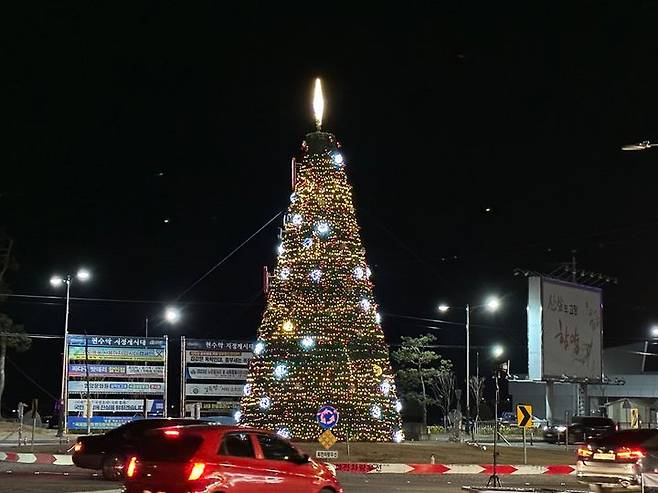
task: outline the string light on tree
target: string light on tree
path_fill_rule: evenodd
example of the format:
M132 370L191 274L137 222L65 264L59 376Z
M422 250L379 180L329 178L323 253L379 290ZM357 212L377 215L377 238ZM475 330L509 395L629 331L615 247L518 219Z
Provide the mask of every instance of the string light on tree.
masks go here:
M280 380L284 378L288 375L288 366L285 364L281 363L276 366L274 370L274 375L276 379Z
M345 163L344 162L344 158L341 153L335 151L332 155L332 161L337 169L339 169L343 167Z
M366 267L366 277L369 279L371 277L372 273L371 269L368 267Z
M266 410L270 408L271 402L270 398L268 396L264 396L259 399L259 406L262 410Z
M324 237L328 235L330 231L330 227L328 223L325 221L319 221L316 225L315 229L319 236L320 236Z
M375 323L377 324L381 324L381 316L379 312L376 312L375 315Z
M283 244L279 244L277 248L277 251L278 255L282 255L283 254L285 250L284 249Z
M393 441L396 443L401 443L404 439L404 435L402 431L400 430L396 430L393 434Z
M264 352L265 348L265 343L262 341L257 341L255 345L253 350L254 354L258 356L262 354Z
M300 344L305 350L312 349L315 345L315 339L310 336L306 336L301 339Z
M402 408L402 404L400 400L397 400L395 403L395 409L398 413L401 412Z
M235 412L233 416L235 421L238 423L239 423L242 416L241 410L240 412L239 410Z
M291 221L294 226L300 226L303 222L303 218L301 214L293 214Z
M248 383L244 385L243 390L243 395L246 396L250 396L252 393L252 384Z
M322 131L324 104L318 80L313 95L317 131L307 134L303 143L301 156L296 156L294 193L290 198L281 240L284 254L276 257L275 276L270 284L257 341L264 342L265 350L250 360L247 380L254 388L240 400L241 424L278 431L285 430L293 440L317 440L321 431L316 415L321 407L331 405L339 410L341 418L331 432L340 440L371 441L392 442L401 428L395 383L371 282L366 280L370 275L362 242L342 151L334 135Z
M285 439L289 439L291 438L291 434L289 428L285 427L281 427L277 429L276 434L281 437Z

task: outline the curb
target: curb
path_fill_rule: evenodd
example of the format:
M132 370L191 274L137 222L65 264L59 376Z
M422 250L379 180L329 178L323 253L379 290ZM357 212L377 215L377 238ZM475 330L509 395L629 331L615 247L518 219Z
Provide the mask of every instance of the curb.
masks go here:
M375 474L456 474L489 475L493 473L493 464L414 464L390 463L334 463L338 471L346 473ZM73 466L72 455L62 454L32 453L0 452L0 462L5 462L27 464L41 464L67 466ZM576 470L574 465L549 465L545 466L525 465L511 465L499 464L497 468L497 474L504 475L574 475Z

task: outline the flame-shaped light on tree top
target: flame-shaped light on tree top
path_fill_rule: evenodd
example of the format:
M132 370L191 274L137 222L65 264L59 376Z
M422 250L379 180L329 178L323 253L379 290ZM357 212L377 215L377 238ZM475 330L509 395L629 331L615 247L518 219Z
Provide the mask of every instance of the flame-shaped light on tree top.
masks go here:
M320 78L316 78L315 83L313 101L313 107L316 126L318 132L321 128L324 109L324 102L321 82Z

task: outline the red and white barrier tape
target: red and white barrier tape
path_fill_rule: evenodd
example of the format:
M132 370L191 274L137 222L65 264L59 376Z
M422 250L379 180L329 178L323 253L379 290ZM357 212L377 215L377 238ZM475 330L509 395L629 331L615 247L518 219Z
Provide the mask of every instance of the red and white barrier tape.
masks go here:
M493 474L493 464L487 464L480 465L474 464L407 464L385 463L335 463L337 471L351 473L383 474L387 473L402 474L478 474L489 475ZM497 474L504 475L512 474L517 475L537 475L541 474L570 475L576 472L575 466L569 465L548 465L544 466L528 465L497 465Z
M72 459L72 455L60 454L36 453L0 452L0 461L25 464L44 464L69 466L73 465Z
M489 464L478 465L474 464L412 464L390 463L335 463L337 471L348 473L388 474L476 474L489 475L493 473L493 465ZM72 456L64 454L0 452L0 461L27 464L44 464L69 466L73 465ZM570 475L575 474L575 466L569 465L548 465L544 466L524 465L497 465L497 474L534 475L544 474L563 475Z

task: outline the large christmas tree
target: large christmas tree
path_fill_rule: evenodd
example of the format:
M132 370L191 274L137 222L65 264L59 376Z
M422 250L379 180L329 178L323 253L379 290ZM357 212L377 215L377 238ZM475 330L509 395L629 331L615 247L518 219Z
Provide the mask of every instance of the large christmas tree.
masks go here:
M301 159L295 166L294 190L284 222L282 242L279 246L277 264L271 277L266 305L241 404L240 422L276 431L283 436L301 440L316 440L323 430L315 420L320 406L329 405L339 410L340 419L332 431L338 438L359 441L400 441L402 436L398 402L388 351L373 294L373 286L353 206L351 189L345 173L345 162L334 135L321 131L322 105L320 84L317 80L314 102L317 131L306 135Z

